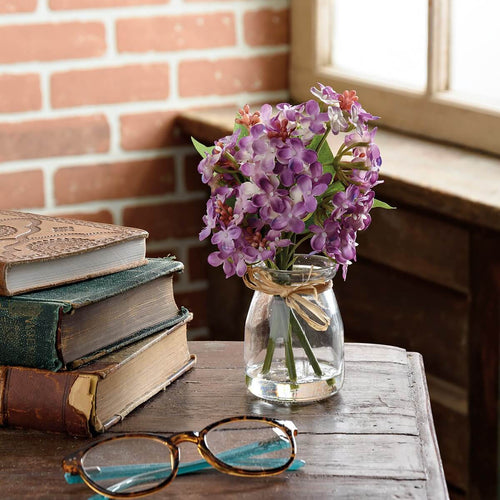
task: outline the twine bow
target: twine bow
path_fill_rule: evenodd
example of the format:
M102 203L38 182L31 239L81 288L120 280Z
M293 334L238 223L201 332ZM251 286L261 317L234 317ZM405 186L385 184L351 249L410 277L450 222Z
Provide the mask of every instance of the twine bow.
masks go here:
M303 295L312 295L316 302L318 299L318 294L323 292L331 287L331 281L326 281L319 279L309 279L305 283L286 285L280 284L273 281L266 269L256 268L248 266L246 275L242 279L248 288L271 295L276 295L283 298L287 306L294 310L306 323L314 329L320 331L326 331L330 323L330 318L320 306L316 304L310 299L307 298Z

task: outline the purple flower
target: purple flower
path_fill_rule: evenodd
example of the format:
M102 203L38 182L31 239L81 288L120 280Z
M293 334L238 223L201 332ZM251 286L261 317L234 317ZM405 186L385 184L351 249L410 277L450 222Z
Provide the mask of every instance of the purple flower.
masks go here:
M339 132L344 131L348 128L348 123L344 116L343 111L337 106L330 106L328 109L328 115L330 122L331 130L334 135L337 135Z
M328 105L338 105L341 94L334 91L331 87L322 85L321 83L318 83L319 89L312 87L310 90L312 94L323 102Z
M328 113L322 112L320 110L319 104L314 100L308 100L303 107L303 112L297 114L295 118L297 125L293 133L293 137L300 137L300 138L306 146L310 143L315 136L324 134L326 130L326 124L329 120Z
M243 276L248 266L261 262L280 262L277 257L293 256L296 249L295 241L309 238L312 253L324 253L343 269L344 279L349 265L356 260L356 245L357 232L366 229L371 223L370 211L374 200L374 186L380 183L378 176L382 161L379 148L374 141L376 129L370 130L367 122L377 118L364 111L354 90L339 94L330 87L320 84L310 90L316 98L297 105L285 103L278 104L275 110L269 105L262 106L260 112L248 117L242 115L239 123L244 123L249 133L240 139L238 131L217 141L212 151L205 154L198 167L203 181L212 188L203 219L204 226L199 235L201 241L211 236L211 242L218 247L209 255L208 262L214 266L222 266L227 277L234 275ZM330 156L327 165L322 165L315 149L310 146L313 140L316 148L328 130L335 134L353 131L345 137L337 152ZM322 149L321 160L326 157ZM343 177L337 167L342 169Z
M271 224L271 229L281 231L290 231L296 234L301 234L305 228L305 223L300 217L301 208L295 211L291 200L289 198L283 198L282 200L285 206L285 210L281 213L277 213Z
M209 236L213 229L215 229L217 225L217 216L216 216L214 200L211 197L206 204L207 210L206 215L203 216L202 219L206 226L199 234L199 240L201 241L205 239Z
M354 102L351 107L349 121L355 126L358 133L363 134L366 130L368 121L376 120L380 118L372 115L364 110L358 102Z
M212 237L211 242L219 247L220 251L224 254L225 253L229 253L235 248L235 244L234 240L236 240L240 237L241 233L241 228L235 225L231 225L228 227L221 225L219 231L215 233Z
M316 252L323 252L325 249L328 240L330 242L338 240L338 235L340 231L340 226L339 222L331 219L327 219L322 227L317 225L311 225L309 228L314 234L311 239L311 245L312 249Z
M216 164L227 168L228 162L225 156L225 152L233 153L239 136L239 129L231 135L216 141L215 145L211 153L201 160L198 166L198 171L202 176L202 182L208 184L212 187L215 187L214 172Z
M321 194L324 190L325 185L321 184L317 184L313 187L313 182L311 178L305 175L300 175L297 180L297 183L290 190L290 196L295 204L293 212L302 218L309 214L313 213L317 207L317 201L315 197Z
M222 264L226 279L236 274L240 277L244 276L247 268L243 255L235 253L230 256L226 256L220 252L212 252L208 257L208 263L213 266L216 267Z
M284 186L289 187L295 182L295 175L301 173L313 163L317 161L317 153L314 151L306 148L301 140L297 138L292 138L287 140L283 146L277 150L277 160L286 168L276 168L275 172L280 174L280 179Z

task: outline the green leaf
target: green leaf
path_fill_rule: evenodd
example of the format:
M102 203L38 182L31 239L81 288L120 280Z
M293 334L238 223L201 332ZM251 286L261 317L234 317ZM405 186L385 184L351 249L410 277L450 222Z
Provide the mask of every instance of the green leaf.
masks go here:
M241 139L241 138L249 135L249 131L245 125L238 123L235 120L235 124L233 129L233 133L237 131L238 130L240 131L239 135L239 139ZM240 115L237 115L237 119L239 116Z
M334 158L328 143L329 142L325 141L318 152L318 160L322 165L329 164L333 164Z
M191 137L191 140L195 148L200 155L204 158L208 155L212 153L214 146L209 147L204 145L195 139L195 138Z
M314 150L316 150L316 148L320 142L322 138L322 135L316 135L311 142L307 147L307 149Z
M345 188L341 181L337 181L333 183L327 188L327 190L320 196L324 199L330 198L336 193L341 191L345 191Z
M372 208L394 209L396 209L396 207L391 206L388 204L380 200L376 199L375 198L373 204Z

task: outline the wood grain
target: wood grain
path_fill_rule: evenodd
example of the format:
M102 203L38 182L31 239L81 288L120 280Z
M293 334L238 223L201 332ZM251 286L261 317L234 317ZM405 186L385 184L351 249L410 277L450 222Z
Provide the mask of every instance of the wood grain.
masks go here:
M241 342L191 342L191 352L198 354L198 365L166 390L132 413L108 434L126 431L158 431L166 434L177 431L196 430L221 417L246 413L293 419L298 428L298 457L306 461L306 466L300 470L269 478L249 479L226 476L215 471L177 478L169 488L157 494L156 498L268 498L277 499L306 498L385 499L390 498L449 499L436 443L420 355L389 346L358 344L346 344L346 379L344 387L339 394L322 402L303 405L276 405L259 400L245 390L243 374L243 351ZM90 494L84 485L68 485L64 482L60 465L61 458L89 441L59 435L9 429L0 431L0 481L3 497L10 499L86 498Z
M400 206L396 201L397 210L375 210L371 211L372 221L368 231L358 233L358 254L375 262L384 264L418 277L466 294L469 288L469 233L464 228L429 214L424 214Z

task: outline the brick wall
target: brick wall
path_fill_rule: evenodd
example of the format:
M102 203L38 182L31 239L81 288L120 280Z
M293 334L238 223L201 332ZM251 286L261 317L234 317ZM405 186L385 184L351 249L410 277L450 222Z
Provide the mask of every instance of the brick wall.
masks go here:
M215 105L239 105L287 98L288 33L288 0L0 0L0 208L33 211L141 227L149 230L148 255L174 254L186 264L186 272L176 283L178 300L196 312L191 335L199 337L206 334L206 248L197 239L207 194L195 171L196 160L189 142L176 131L175 116L182 110Z

